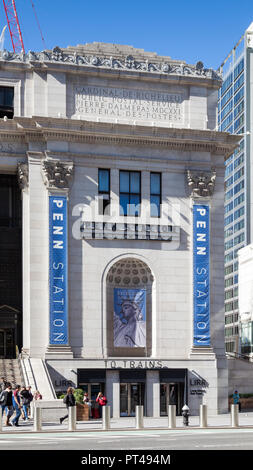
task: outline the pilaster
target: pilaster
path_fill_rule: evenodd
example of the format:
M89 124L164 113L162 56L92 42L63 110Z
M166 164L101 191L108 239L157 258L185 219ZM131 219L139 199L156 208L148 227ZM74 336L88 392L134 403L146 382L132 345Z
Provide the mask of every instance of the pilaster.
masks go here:
M61 161L47 157L42 163L42 177L48 191L49 242L49 342L45 357L48 358L66 358L73 357L69 339L69 323L68 300L68 195L73 173L73 162Z
M192 334L192 346L190 351L189 358L196 358L206 360L212 360L216 357L212 346L211 323L211 296L210 251L212 232L210 225L211 198L213 194L215 185L216 173L213 168L212 171L194 170L187 170L187 184L189 196L191 197L192 209L192 225L193 229L192 236L192 302L192 317L193 321Z

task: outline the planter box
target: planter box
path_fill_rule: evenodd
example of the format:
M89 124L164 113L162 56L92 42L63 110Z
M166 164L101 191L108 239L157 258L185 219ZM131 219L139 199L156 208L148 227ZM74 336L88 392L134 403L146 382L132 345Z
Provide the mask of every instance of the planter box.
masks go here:
M88 405L84 404L77 403L76 405L77 421L85 421L89 420L90 407Z
M248 397L250 398L240 398L241 408L242 409L253 409L253 397ZM229 398L229 408L232 403L233 405L233 399L231 398Z

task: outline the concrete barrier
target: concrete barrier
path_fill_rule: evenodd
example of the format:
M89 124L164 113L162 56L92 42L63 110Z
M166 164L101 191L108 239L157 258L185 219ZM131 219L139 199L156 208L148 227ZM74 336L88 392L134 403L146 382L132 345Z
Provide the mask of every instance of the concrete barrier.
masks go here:
M239 427L239 405L232 404L231 407L231 426L235 428L238 427Z
M208 427L207 420L207 405L202 405L204 404L200 405L200 427L204 428L207 427Z
M37 407L42 409L42 414L43 422L59 422L60 416L61 418L63 414L66 414L66 405L64 404L62 399L45 400L43 399L41 400L37 400L33 402L33 408ZM34 408L33 411L34 413Z
M176 405L169 405L168 408L168 427L172 429L175 428L176 428Z
M75 431L76 429L76 406L71 406L69 407L68 408L68 430L71 431Z
M143 413L143 406L138 405L137 407L136 405L136 429L142 429L144 428Z
M110 429L110 406L103 406L102 409L102 424L103 430L107 430Z
M38 407L34 407L34 432L38 432L42 430L42 408Z

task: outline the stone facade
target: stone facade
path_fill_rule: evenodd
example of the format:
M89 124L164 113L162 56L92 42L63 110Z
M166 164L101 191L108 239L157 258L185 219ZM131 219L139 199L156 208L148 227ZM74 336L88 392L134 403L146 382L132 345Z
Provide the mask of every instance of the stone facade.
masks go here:
M147 416L158 416L161 412L161 390L165 391L164 413L168 404L167 385L176 387L178 414L183 403L188 402L192 414L197 413L200 402L208 403L210 414L227 411L227 366L224 349L223 215L224 180L224 157L230 155L237 145L238 137L216 132L216 113L217 91L221 83L219 76L199 63L194 67L125 46L102 45L96 44L30 54L26 56L2 52L0 86L14 87L14 119L0 119L0 172L17 173L22 194L23 218L23 353L45 359L57 391L61 391L68 382L76 386L98 384L105 388L114 416L122 415L122 396L133 399L135 385L139 386L137 402L143 402ZM210 213L210 346L193 346L193 207L195 203L208 205ZM146 347L113 347L113 291L116 287L145 289L146 295ZM64 321L51 317L54 291L49 288L51 280L50 235L49 222L51 203L66 202L66 287L67 298ZM138 217L120 215L120 175L122 171L141 172L141 211ZM110 215L99 214L98 169L110 169ZM150 173L161 174L161 217L152 217L150 210ZM66 319L66 339L58 344L50 340L53 328L62 325ZM94 379L86 381L85 370ZM122 223L128 232L122 236ZM130 403L126 411L133 412ZM115 223L117 235L112 232Z

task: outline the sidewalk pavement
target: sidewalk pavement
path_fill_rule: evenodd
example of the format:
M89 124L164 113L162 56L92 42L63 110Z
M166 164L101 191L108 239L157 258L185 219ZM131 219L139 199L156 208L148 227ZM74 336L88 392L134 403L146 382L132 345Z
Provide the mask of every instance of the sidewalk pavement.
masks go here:
M136 429L135 417L123 417L119 418L111 418L110 423L110 430L128 430L128 431ZM207 420L208 428L216 428L225 429L231 427L231 417L230 413L212 416L207 416ZM159 429L163 430L168 429L168 417L153 418L149 417L144 417L144 429ZM9 427L4 426L4 419L2 423L2 432L5 433L29 432L33 432L33 419L26 421L19 420L20 427ZM76 431L94 431L103 430L102 421L101 419L95 420L91 419L89 421L77 422ZM58 420L53 422L46 421L42 421L42 432L51 432L68 431L68 418L61 425ZM242 411L239 415L239 426L253 428L253 411ZM199 429L200 421L198 416L190 416L188 428L195 429ZM183 424L183 416L176 416L176 428L181 429L187 429Z

